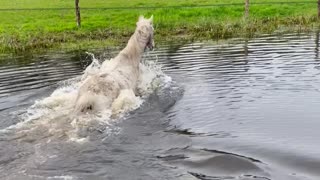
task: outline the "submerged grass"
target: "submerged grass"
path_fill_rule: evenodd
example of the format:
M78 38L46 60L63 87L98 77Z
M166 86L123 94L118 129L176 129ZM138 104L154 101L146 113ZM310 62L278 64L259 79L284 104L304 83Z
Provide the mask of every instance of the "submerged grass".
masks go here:
M260 4L254 5L255 2L268 2L272 3L277 0L251 0L252 5L250 9L250 19L243 20L244 6L215 6L205 7L183 8L183 6L196 6L222 4L227 4L222 0L182 0L170 1L166 0L162 1L151 0L147 1L137 0L128 1L124 0L110 1L106 2L102 0L89 0L87 1L80 1L80 6L84 8L121 7L155 7L182 6L178 8L143 9L82 9L82 27L78 29L74 20L75 18L73 9L51 10L44 10L0 11L0 53L34 51L52 48L75 49L84 49L107 46L123 45L134 30L137 17L141 14L148 16L154 14L154 24L156 32L156 40L174 41L181 40L202 40L226 38L238 36L246 36L251 37L258 33L269 33L277 30L286 31L308 31L318 27L317 8L316 3L290 4ZM56 1L44 0L40 1L36 0L2 0L1 9L20 8L73 8L73 1L68 1L62 0ZM243 3L243 0L232 0L227 3ZM301 2L301 0L290 0L290 2Z

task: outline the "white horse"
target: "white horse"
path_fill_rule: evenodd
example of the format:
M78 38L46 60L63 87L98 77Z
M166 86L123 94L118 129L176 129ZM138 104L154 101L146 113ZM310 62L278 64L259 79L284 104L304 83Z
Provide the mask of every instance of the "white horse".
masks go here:
M153 34L154 30L152 25L153 19L152 15L150 19L146 19L142 16L140 16L134 33L131 37L126 47L114 58L109 61L105 61L102 65L98 74L92 75L86 78L81 85L75 103L75 112L85 112L94 110L97 111L102 108L111 108L113 112L116 112L122 108L126 103L130 103L130 98L125 97L135 96L140 71L139 67L140 61L144 52L147 48L152 50L154 46Z

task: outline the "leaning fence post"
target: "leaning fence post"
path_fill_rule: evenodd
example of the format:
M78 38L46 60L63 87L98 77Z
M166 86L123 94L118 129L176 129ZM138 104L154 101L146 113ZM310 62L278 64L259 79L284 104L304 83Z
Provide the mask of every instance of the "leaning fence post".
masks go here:
M81 25L81 21L80 12L79 4L79 0L75 0L75 7L76 19L77 25L80 29Z
M245 18L247 19L249 16L249 0L245 0ZM320 1L320 0L319 0L319 1Z

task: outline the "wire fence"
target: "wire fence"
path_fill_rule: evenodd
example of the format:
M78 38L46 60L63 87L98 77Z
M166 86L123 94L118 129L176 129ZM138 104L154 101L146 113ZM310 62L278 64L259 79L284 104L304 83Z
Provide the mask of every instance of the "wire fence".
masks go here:
M288 1L266 2L255 2L251 3L250 0L244 0L244 2L242 3L226 3L214 4L192 5L188 5L166 6L134 6L128 7L130 6L112 7L81 7L81 10L142 10L165 9L174 9L197 8L202 8L219 7L242 6L244 6L244 18L248 18L250 14L250 6L267 5L283 5L285 4L289 5L308 4L313 4L317 5L318 12L318 16L320 19L320 0L308 1ZM0 12L9 11L43 11L68 10L75 10L77 27L78 26L79 28L81 25L80 9L79 4L79 0L75 0L75 7L55 8L0 8Z
M237 6L244 6L245 3L222 3L218 4L214 4L194 5L190 5L170 6L140 6L128 7L124 6L114 7L81 7L81 10L125 10L146 9L172 9L193 8L203 8L216 7ZM67 7L65 8L0 8L0 11L36 11L55 10L74 10L74 7ZM278 2L260 2L250 3L250 6L259 5L271 5L292 4L290 5L297 4L315 4L319 3L315 1L311 1L293 2L280 1Z

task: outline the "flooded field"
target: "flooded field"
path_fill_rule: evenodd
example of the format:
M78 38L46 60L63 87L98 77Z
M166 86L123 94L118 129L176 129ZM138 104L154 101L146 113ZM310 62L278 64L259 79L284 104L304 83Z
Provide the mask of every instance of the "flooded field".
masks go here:
M76 131L72 123L64 106L70 92L76 88L75 84L92 58L84 52L65 53L61 52L22 57L2 57L0 63L0 179L160 179L245 180L317 180L320 175L320 145L317 139L320 134L320 114L318 108L320 104L320 72L319 37L317 33L305 34L263 35L250 40L234 39L223 42L212 42L166 45L158 46L155 51L147 53L143 61L152 62L151 71L155 71L158 78L161 66L162 80L152 84L152 92L142 98L143 103L135 110L117 119L109 119L99 115L99 121L86 120L85 130ZM112 57L118 50L96 50L94 53L99 60ZM47 102L48 97L60 106L58 109L47 106L39 108L39 104ZM65 98L61 98L58 93L64 93Z

